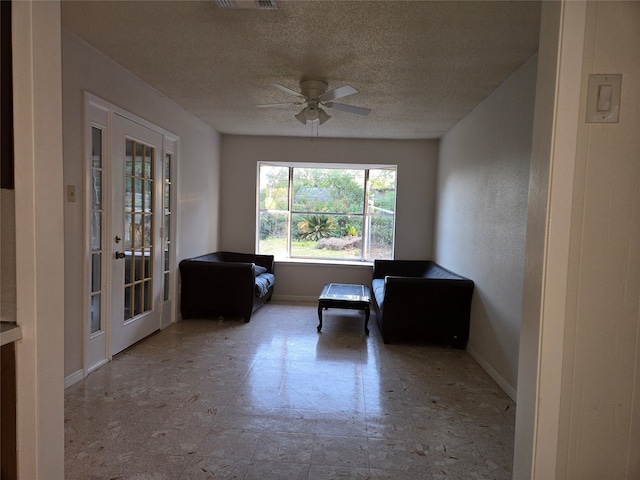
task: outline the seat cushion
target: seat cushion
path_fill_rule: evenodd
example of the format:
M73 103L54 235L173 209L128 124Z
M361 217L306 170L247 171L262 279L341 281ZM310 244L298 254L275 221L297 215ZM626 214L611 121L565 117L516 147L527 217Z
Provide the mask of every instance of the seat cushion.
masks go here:
M267 294L269 290L269 288L273 286L275 282L275 275L268 273L264 273L255 277L255 297L261 297Z
M372 288L374 297L379 309L382 309L383 305L384 298L384 294L385 280L383 279L372 279Z

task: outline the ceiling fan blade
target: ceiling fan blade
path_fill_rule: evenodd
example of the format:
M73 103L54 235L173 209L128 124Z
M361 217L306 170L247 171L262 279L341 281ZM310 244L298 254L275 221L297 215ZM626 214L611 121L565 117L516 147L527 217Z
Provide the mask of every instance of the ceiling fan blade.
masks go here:
M354 94L358 92L354 87L347 85L334 89L324 93L317 98L321 101L325 102L333 100Z
M365 116L371 112L371 109L344 104L338 103L329 103L323 106L331 108L338 110Z
M305 103L303 102L287 102L285 103L261 104L255 106L260 108L265 107L270 107L287 106L298 105L302 105Z
M297 92L289 88L277 83L271 83L271 87L272 86L285 92L301 98L305 97L298 92Z

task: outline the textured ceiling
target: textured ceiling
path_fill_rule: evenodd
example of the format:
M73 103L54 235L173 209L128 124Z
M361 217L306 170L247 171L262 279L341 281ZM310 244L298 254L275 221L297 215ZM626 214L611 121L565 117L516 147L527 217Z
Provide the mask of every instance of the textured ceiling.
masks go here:
M522 1L373 1L277 0L277 10L257 9L252 1L237 4L249 8L221 9L215 1L62 1L62 25L217 130L229 134L413 139L438 138L476 106L537 51L541 3ZM300 79L324 80L331 89L349 84L360 92L337 101L373 110L368 117L330 109L331 120L321 126L302 125L294 118L301 106L256 108L256 104L295 101L294 97L269 85L273 81L298 91Z

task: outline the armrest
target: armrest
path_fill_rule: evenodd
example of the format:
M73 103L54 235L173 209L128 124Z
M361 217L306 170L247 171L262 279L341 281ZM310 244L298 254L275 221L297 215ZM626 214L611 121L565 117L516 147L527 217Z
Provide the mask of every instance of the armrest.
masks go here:
M225 263L252 263L267 268L268 273L274 273L274 256L272 255L251 254L232 252L217 252L218 257Z
M237 287L239 285L245 284L253 287L255 276L255 272L254 263L228 262L209 262L185 260L179 263L183 282L190 282L205 283L209 288L213 285L219 285L232 284Z
M247 318L250 314L253 303L255 284L255 272L254 263L211 262L184 260L179 265L181 277L181 298L180 302L183 318L188 318L194 312L200 312L214 311L222 313L229 312L238 312Z
M391 288L392 290L398 288L403 289L421 289L426 288L430 289L439 287L455 289L473 289L474 282L468 279L447 279L435 278L415 277L397 276L389 275L385 277L385 290Z
M384 308L386 312L397 310L404 312L418 308L422 311L444 310L463 311L469 311L474 287L473 281L466 279L458 280L387 276L385 280Z
M375 260L374 263L373 278L384 278L388 276L411 277L422 277L433 262L425 260Z

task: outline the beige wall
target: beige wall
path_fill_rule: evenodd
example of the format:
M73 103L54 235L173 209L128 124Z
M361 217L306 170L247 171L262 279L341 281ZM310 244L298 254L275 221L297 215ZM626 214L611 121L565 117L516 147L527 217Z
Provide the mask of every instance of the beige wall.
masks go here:
M397 259L431 259L432 253L433 227L438 141L428 141L328 139L314 138L230 136L224 135L222 139L222 152L220 249L248 252L255 251L256 207L256 174L258 161L317 162L372 164L398 164L395 250ZM277 282L274 292L275 298L304 299L315 299L326 281L362 282L369 285L371 278L371 268L362 266L337 268L325 265L280 263L276 266Z
M475 281L468 350L508 393L515 398L517 379L527 208L527 202L537 60L535 56L516 72L466 117L444 135L440 143L435 245L435 258L438 263Z
M70 33L62 30L63 67L64 185L75 185L77 202L64 202L65 240L65 378L83 369L83 336L84 202L85 171L83 153L83 90L179 136L178 169L177 260L217 248L219 194L219 159L220 137L218 133L191 114Z

